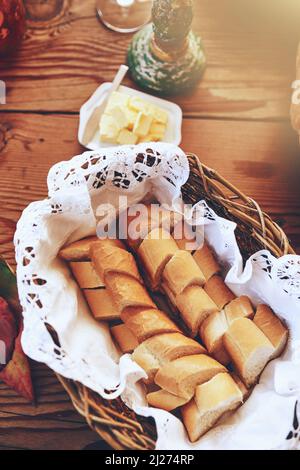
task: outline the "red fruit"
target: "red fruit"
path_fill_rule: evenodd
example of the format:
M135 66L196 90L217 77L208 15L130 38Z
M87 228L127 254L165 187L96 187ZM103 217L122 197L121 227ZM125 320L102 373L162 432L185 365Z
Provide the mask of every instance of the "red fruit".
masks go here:
M0 54L4 54L9 52L13 53L16 49L25 32L25 10L23 0L0 0Z
M0 297L0 340L1 344L0 370L10 361L14 349L15 341L17 334L17 326L15 318L6 301Z

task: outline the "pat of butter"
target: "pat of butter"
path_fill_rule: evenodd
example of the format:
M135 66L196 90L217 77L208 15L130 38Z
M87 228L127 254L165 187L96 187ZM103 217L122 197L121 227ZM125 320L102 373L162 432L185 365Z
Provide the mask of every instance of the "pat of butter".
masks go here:
M114 108L119 106L124 108L128 107L129 103L129 96L123 93L118 92L114 92L111 96L108 102L105 112L108 113Z
M135 145L138 141L138 136L136 135L132 132L126 129L123 129L119 134L117 141L120 145Z
M168 121L168 113L161 108L156 106L152 106L151 113L152 114L155 121L161 124L167 125Z
M146 113L148 111L149 105L146 101L138 97L131 97L129 103L129 107L133 110L137 112L142 112Z
M150 135L157 140L162 140L164 136L166 131L166 126L163 124L159 124L161 123L154 122L151 126L150 131Z
M127 107L126 112L128 120L128 128L129 130L133 130L134 126L138 116L138 113L135 111Z
M120 130L112 116L104 114L101 118L100 125L100 140L104 142L111 143L115 143L119 134Z
M119 106L116 106L110 110L109 115L114 119L116 124L120 130L129 126L129 118L126 112L126 108L123 108Z
M133 131L135 134L141 137L145 137L149 133L151 125L153 121L153 118L149 115L142 112L141 111L138 115L137 119L134 126Z

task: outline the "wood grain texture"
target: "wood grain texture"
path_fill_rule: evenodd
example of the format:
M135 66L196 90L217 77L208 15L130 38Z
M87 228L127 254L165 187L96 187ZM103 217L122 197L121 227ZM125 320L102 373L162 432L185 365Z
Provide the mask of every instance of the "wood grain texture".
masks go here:
M202 0L195 2L195 29L203 38L208 63L204 78L199 87L192 94L176 99L187 116L234 117L240 119L284 119L288 117L291 87L294 76L294 65L300 15L300 3L293 0L265 0L263 8L260 0L245 0L241 2L234 0ZM120 63L124 62L127 48L131 36L111 32L100 24L95 14L95 0L53 0L46 2L27 0L28 28L23 44L17 55L0 61L0 77L7 82L8 93L6 109L76 112L99 84L112 79ZM128 77L127 84L133 85Z
M227 179L237 186L248 195L256 199L263 209L278 219L296 243L296 248L300 246L297 231L299 227L300 211L300 189L299 184L300 162L297 136L292 130L289 124L279 123L240 122L217 120L184 119L183 128L183 141L182 146L185 151L196 153L205 164L217 170ZM0 195L1 205L0 216L2 222L0 232L1 252L13 264L13 254L11 240L15 229L15 225L23 209L32 201L44 198L47 194L46 179L50 167L59 161L67 159L83 151L76 139L78 123L78 116L60 115L12 114L0 114L0 128L2 128L2 150L0 154Z

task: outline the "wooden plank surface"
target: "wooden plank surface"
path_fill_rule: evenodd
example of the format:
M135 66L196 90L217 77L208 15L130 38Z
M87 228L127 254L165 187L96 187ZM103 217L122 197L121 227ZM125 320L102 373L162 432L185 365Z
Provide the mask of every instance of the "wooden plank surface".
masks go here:
M203 38L207 59L207 69L200 85L191 95L174 99L181 105L187 116L228 117L238 119L287 119L295 64L296 47L298 40L298 26L300 22L300 2L293 0L246 0L242 2L235 0L202 0L195 2L195 29ZM111 80L120 63L124 62L130 35L116 34L101 26L95 14L95 0L50 0L43 2L27 0L28 30L22 47L17 56L0 61L0 77L7 82L8 94L7 109L76 112L100 83Z

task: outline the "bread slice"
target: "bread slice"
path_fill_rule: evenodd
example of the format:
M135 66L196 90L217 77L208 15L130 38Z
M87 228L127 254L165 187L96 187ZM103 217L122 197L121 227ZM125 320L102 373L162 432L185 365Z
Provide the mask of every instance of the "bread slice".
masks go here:
M132 254L125 250L121 248L113 246L105 240L102 242L100 242L91 246L91 258L94 266L96 270L103 279L105 279L105 275L110 272L127 274L127 276L131 276L142 284L142 280L138 270L137 265L134 258Z
M209 380L217 374L221 372L226 372L226 368L212 358L204 354L197 355L182 357L164 365L157 373L155 377L155 383L165 390L177 396L189 399L193 398L196 386Z
M200 330L200 336L208 351L216 360L225 365L226 365L230 362L230 358L224 347L223 342L223 337L228 328L228 323L224 311L211 314L201 325Z
M228 324L230 325L235 319L244 317L252 319L254 315L254 310L250 300L249 297L245 296L241 296L233 300L227 305L225 307L225 313Z
M173 411L179 407L180 407L187 403L186 399L169 393L169 392L160 389L160 390L147 394L147 400L149 405L156 408L162 409L168 411Z
M90 261L79 261L75 262L70 262L69 264L72 272L77 282L81 289L92 289L100 287L104 287L104 280L98 274Z
M214 302L218 307L221 310L230 302L235 299L235 295L233 293L226 285L221 277L217 275L213 275L205 284L204 289L208 295Z
M133 358L146 372L150 381L154 378L153 374L155 374L161 366L171 361L180 357L201 354L205 353L206 351L199 343L187 337L180 333L168 333L152 337L145 341L136 348L133 354Z
M113 301L112 297L106 289L100 288L102 289L93 289L83 290L86 299L93 315L97 320L109 321L110 320L116 320L120 319L120 316L118 308Z
M155 304L150 297L144 286L138 281L132 277L125 274L111 272L105 275L105 282L108 289L112 298L120 313L127 307L136 307L155 308Z
M205 284L205 278L202 272L190 253L179 249L167 264L163 272L163 278L169 287L173 292L176 295L180 294L185 288L191 285L197 285L201 287Z
M225 334L223 340L226 349L244 383L249 387L255 383L266 365L271 359L274 353L274 348L272 344L269 340L255 324L250 320L246 318L242 318L234 321Z
M124 324L120 324L111 328L111 332L114 339L118 345L120 349L124 354L128 353L132 353L137 346L138 346L138 342L137 339L128 328Z
M243 400L244 403L246 400L250 395L252 390L251 388L247 388L243 381L240 378L234 371L233 373L232 371L231 376L239 388L242 394Z
M174 240L169 233L162 229L158 228L149 233L140 246L138 250L138 255L148 275L153 289L157 289L161 280L163 270L168 262L175 254L178 250L178 247Z
M275 358L281 355L287 343L288 337L288 330L280 320L274 313L271 308L266 305L261 304L257 308L256 313L254 317L254 322L258 327L267 337L275 348L272 358Z
M201 287L197 286L189 286L180 294L176 296L176 304L181 314L183 320L189 329L192 337L196 337L198 333L199 328L202 323L209 315L218 311L218 307L216 305L208 295Z
M121 317L131 331L137 338L139 343L140 343L151 337L165 333L173 333L180 332L180 330L176 324L168 317L166 313L157 309L148 309L137 307L128 307L121 313Z
M168 232L172 231L174 226L182 217L182 215L172 211L167 210L160 206L154 204L141 207L138 203L138 205L130 207L127 212L127 228L126 226L127 235L126 239L128 246L135 250L137 250L144 239L150 232L156 229L161 228Z
M221 373L216 375L209 381L200 385L196 389L195 398L189 403L182 408L182 417L191 441L195 442L204 434L214 426L224 413L236 409L242 402L242 393L234 381L228 373Z
M214 256L212 252L208 246L206 242L205 242L202 247L197 250L194 254L193 256L196 262L200 268L204 275L206 280L208 280L214 275L220 273L221 269Z
M69 261L73 261L90 260L90 248L93 243L98 241L97 235L92 237L89 237L72 243L65 247L60 250L59 255L62 259Z
M175 226L172 234L180 250L184 250L192 253L198 249L198 245L199 241L197 239L196 233L194 232L192 227L185 221L181 220Z

